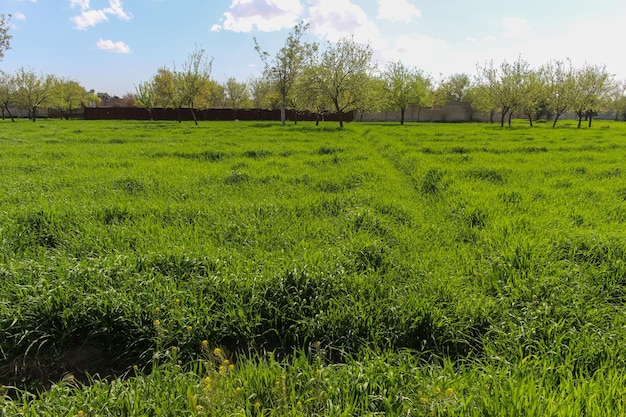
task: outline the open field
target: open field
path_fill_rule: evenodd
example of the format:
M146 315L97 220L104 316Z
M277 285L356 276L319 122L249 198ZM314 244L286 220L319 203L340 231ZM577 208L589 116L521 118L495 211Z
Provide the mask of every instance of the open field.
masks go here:
M0 396L6 397L0 415L251 415L529 416L624 415L626 405L626 124L598 121L593 129L576 129L565 123L555 130L543 124L530 130L523 121L508 130L489 124L349 124L344 131L329 123L316 128L311 122L282 127L278 123L216 122L194 125L171 122L41 121L0 122Z

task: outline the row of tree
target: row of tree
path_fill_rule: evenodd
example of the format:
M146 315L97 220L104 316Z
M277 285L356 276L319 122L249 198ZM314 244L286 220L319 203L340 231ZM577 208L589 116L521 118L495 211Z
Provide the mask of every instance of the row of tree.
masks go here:
M240 83L231 77L223 86L211 80L209 71L188 72L190 68L211 68L200 64L205 52L201 50L191 54L182 71L162 67L152 79L138 86L136 96L138 104L146 108L174 106L179 109L183 104L213 107L227 106L236 109L250 106L261 108L281 108L281 122L285 124L285 109L303 110L319 114L321 118L325 112L334 112L340 115L349 112L399 110L403 124L406 108L439 108L450 102L469 102L475 110L490 113L492 123L494 114L499 112L501 126L508 119L509 125L514 114L526 115L532 127L533 120L542 117L554 117L553 127L566 112L576 113L581 126L583 118L591 122L594 115L601 111L613 110L616 118L626 116L625 82L617 82L604 66L588 64L576 69L570 61L552 61L538 68L532 68L521 56L513 63L504 61L499 65L490 62L477 66L477 75L455 74L438 81L422 71L397 61L390 62L381 70L373 63L371 46L357 43L351 38L344 38L335 43L326 43L323 49L317 44L303 41L309 25L301 23L290 32L283 46L273 56L262 50L255 38L255 47L264 65L263 76ZM190 79L203 79L203 89L188 88Z
M613 110L615 118L626 117L626 82L617 82L604 66L587 64L580 68L574 67L570 61L552 61L535 69L520 57L513 63L504 61L499 65L489 62L477 66L477 75L457 74L438 80L418 69L393 60L380 70L373 61L373 52L370 46L357 43L351 38L344 38L334 43L328 42L322 46L304 40L308 25L301 22L290 32L283 46L273 56L263 50L255 38L254 45L264 66L262 76L239 81L232 77L222 84L215 81L211 74L213 60L202 47L197 47L180 67L160 67L152 78L137 85L134 93L128 93L122 98L87 90L74 80L50 75L36 74L33 70L19 69L13 74L0 73L0 105L3 117L7 114L12 118L11 109L21 108L35 121L38 108L56 109L66 119L82 106L139 106L151 113L154 108L176 108L180 117L182 109L190 110L197 125L195 109L222 108L258 108L281 109L281 123L286 123L286 109L316 113L321 120L327 111L338 114L343 127L342 114L353 112L373 112L399 109L402 124L407 108L437 108L451 102L468 102L475 110L490 113L492 123L495 113L500 114L500 124L510 123L514 114L525 115L531 124L539 117L554 117L554 125L567 111L577 115L580 127L583 119L588 119L590 127L593 116L601 111ZM8 21L0 14L0 53L9 48Z

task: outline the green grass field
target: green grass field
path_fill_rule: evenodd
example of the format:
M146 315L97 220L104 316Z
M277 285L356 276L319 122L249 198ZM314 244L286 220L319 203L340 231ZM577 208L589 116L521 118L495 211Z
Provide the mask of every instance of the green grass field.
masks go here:
M0 121L0 390L1 416L209 415L214 416L574 416L625 415L626 402L626 124L599 121L589 130L565 123L554 130L544 123L530 129L521 121L510 129L488 124L349 124L346 129L303 123L282 127L277 123L219 122L194 125L171 122Z

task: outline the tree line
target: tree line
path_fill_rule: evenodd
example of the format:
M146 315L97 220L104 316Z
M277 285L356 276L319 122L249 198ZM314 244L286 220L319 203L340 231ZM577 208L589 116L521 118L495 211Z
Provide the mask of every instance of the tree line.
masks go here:
M476 74L454 74L438 80L421 70L393 60L380 69L374 62L370 44L361 44L349 37L321 45L304 40L309 25L301 22L290 31L283 46L273 55L263 50L255 38L254 46L263 64L262 75L241 82L232 77L220 84L211 75L213 60L202 47L197 46L180 66L161 66L151 78L135 86L135 91L120 98L85 90L77 81L52 75L36 74L33 70L21 68L13 74L0 73L0 103L3 119L7 113L12 119L11 108L21 108L35 121L38 108L56 109L64 117L68 118L82 106L114 105L143 107L151 115L154 108L175 108L181 122L181 111L190 111L197 125L196 110L214 108L261 108L281 110L281 123L286 124L286 110L305 111L318 115L318 122L328 113L372 112L395 110L400 111L400 123L404 125L406 109L439 108L450 102L468 102L475 110L488 113L492 123L497 113L501 125L510 124L513 115L524 115L531 125L539 118L552 118L554 127L565 113L577 115L579 128L586 119L590 127L594 116L602 111L612 111L616 119L626 119L626 81L616 80L603 65L586 64L577 68L568 60L553 60L535 69L520 56L513 62L478 64ZM9 47L7 25L0 24L0 54ZM343 128L343 120L339 116L339 123ZM1 14L3 22L9 22Z

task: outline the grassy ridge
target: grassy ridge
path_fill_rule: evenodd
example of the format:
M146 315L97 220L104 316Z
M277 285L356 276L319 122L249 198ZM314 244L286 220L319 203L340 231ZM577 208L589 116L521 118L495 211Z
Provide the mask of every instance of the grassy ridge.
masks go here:
M598 129L500 128L487 125L406 125L352 124L345 130L253 123L211 123L197 127L167 123L45 121L40 124L3 123L0 130L0 341L0 383L26 389L66 378L34 401L8 401L4 413L58 414L157 413L176 415L187 411L211 414L339 415L384 412L391 415L571 415L580 411L595 415L624 408L624 306L626 191L623 168L626 127L612 122ZM138 377L73 386L82 373ZM154 389L167 394L161 403L143 402ZM10 398L20 398L17 390L4 388Z

